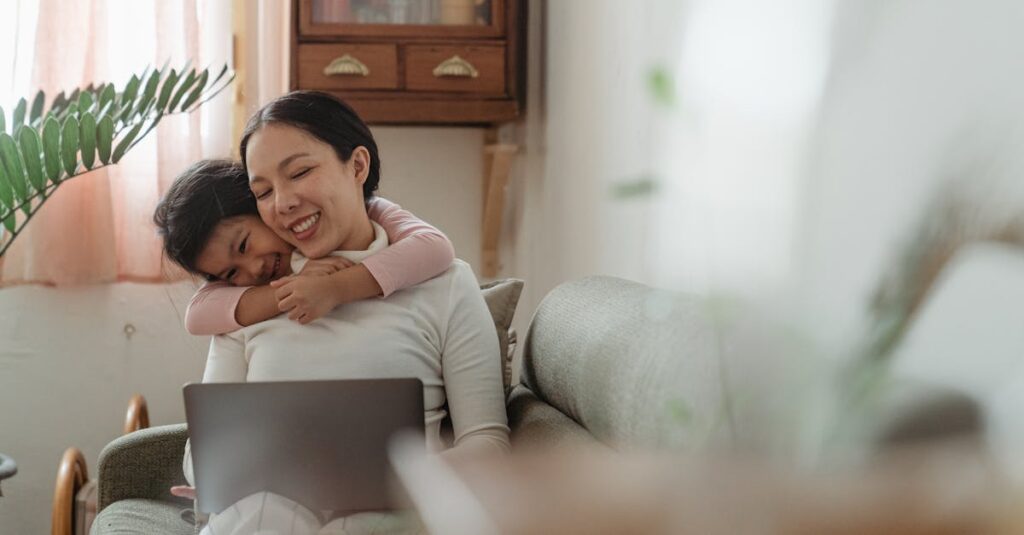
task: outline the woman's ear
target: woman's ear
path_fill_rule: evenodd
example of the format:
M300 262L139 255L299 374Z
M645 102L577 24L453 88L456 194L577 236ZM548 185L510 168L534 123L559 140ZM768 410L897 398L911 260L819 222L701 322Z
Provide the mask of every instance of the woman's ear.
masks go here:
M368 149L362 146L358 146L353 150L350 161L353 166L355 177L359 185L364 184L368 177L371 157Z

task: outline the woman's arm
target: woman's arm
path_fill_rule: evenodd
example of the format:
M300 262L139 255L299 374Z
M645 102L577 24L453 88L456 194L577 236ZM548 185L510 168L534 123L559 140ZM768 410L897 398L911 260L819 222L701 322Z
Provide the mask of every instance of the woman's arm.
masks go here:
M368 216L383 227L389 238L390 246L381 252L366 259L362 263L379 285L383 296L387 296L395 291L421 283L445 272L455 258L454 249L446 235L398 205L380 197L375 197L368 205Z
M454 447L443 455L450 460L484 454L507 452L509 448L509 436L497 336L492 318L480 292L476 279L468 265L459 262L452 269L456 270L451 289L449 311L441 357L442 371L448 405L454 429Z
M202 382L211 383L246 382L248 362L245 357L245 346L242 340L234 336L220 335L213 338L211 342ZM193 488L195 484L190 445L190 441L187 441L183 458L183 470L186 480Z

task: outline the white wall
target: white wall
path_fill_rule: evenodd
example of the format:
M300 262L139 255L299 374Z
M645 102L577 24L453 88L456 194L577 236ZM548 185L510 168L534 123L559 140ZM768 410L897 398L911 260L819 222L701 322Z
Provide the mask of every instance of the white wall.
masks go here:
M0 289L0 451L12 456L19 465L19 474L3 484L4 497L0 499L0 533L14 535L49 532L50 510L57 468L64 449L70 446L80 447L87 457L92 476L96 475L96 460L103 445L120 434L128 398L136 392L146 395L153 425L183 421L180 386L201 377L206 341L188 335L180 325L184 306L192 291L189 282L168 286L125 283L71 288L19 287ZM136 330L129 338L124 331L129 324Z
M56 470L64 449L73 445L83 450L92 476L96 477L96 461L103 446L120 434L127 402L133 393L142 393L148 401L153 426L185 421L180 392L181 385L201 378L208 340L188 335L181 325L183 312L194 287L189 281L172 285L116 284L66 288L27 286L0 289L0 451L12 456L19 463L19 474L2 485L4 497L0 498L0 535L48 533ZM482 208L482 130L467 128L374 128L382 155L383 169L380 193L442 229L452 240L459 256L476 267L479 261L480 223ZM136 329L129 339L123 330L129 323Z
M594 274L606 274L644 281L651 277L645 268L647 200L618 201L610 194L614 183L640 177L647 169L649 132L640 112L647 104L645 97L645 74L651 65L651 43L644 39L649 3L574 1L543 2L535 0L529 3L528 71L527 112L519 131L521 151L514 166L509 192L510 207L505 230L502 275L522 278L527 281L514 324L523 339L534 309L550 290L562 282Z

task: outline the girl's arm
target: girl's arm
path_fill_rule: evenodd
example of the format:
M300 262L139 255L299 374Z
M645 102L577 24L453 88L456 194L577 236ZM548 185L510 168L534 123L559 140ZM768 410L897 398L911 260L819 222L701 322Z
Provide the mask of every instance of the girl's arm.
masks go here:
M263 286L242 288L219 282L205 284L193 298L186 312L186 330L195 335L211 335L224 334L275 317L283 311L289 312L292 319L306 318L302 323L307 323L338 305L381 295L386 296L400 289L415 285L441 274L449 268L455 257L453 245L444 234L394 203L376 196L368 203L368 216L383 227L388 236L390 247L356 265L335 271L327 280L307 280L306 288L289 288L281 293L277 287ZM280 301L294 294L298 303L290 302L281 308Z
M288 313L290 319L306 324L320 317L338 305L381 295L386 296L398 290L421 283L446 271L454 259L454 250L451 243L443 233L392 202L375 196L367 206L369 217L381 225L388 235L390 246L356 265L333 273L324 278L310 277L290 277L271 284L277 291L280 311Z
M279 314L277 299L274 295L274 289L269 286L243 287L233 286L225 282L217 281L204 284L192 298L186 310L185 319L185 327L192 335L209 336L228 333L273 317Z
M385 229L391 246L361 262L379 285L382 295L386 297L395 291L421 283L445 272L451 265L455 257L454 249L450 241L442 232L403 209L398 205L380 197L374 197L368 205L368 215Z

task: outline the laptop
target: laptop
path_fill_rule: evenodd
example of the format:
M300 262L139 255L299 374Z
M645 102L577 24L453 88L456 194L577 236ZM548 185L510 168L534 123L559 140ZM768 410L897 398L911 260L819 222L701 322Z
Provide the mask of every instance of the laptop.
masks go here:
M410 431L421 438L424 433L423 383L417 378L313 381L188 384L183 389L190 438L199 513L218 513L254 492L269 491L289 498L313 510L330 510L348 514L356 512L394 509L388 482L393 478L387 455L388 442L395 433Z

